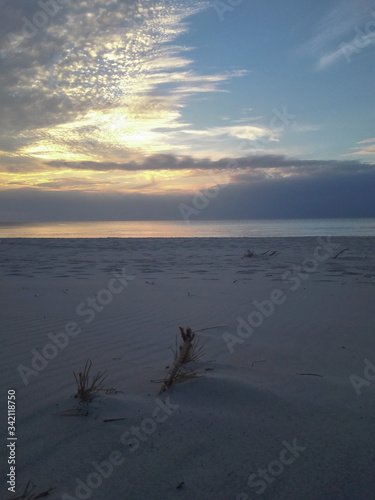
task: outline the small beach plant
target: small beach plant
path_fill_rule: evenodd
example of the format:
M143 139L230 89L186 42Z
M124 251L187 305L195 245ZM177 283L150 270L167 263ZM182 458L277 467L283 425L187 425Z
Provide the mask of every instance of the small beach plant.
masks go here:
M181 336L183 341L182 345L177 347L177 340L175 350L172 349L174 354L174 361L172 367L163 381L159 394L167 390L174 384L197 376L196 372L191 368L186 366L189 362L196 362L204 355L203 347L199 342L191 328L187 328L179 327Z
M249 250L249 248L246 253L245 253L243 257L246 258L250 258L254 256L255 255L256 255L254 251L253 250Z
M89 358L86 363L83 371L76 374L74 371L74 375L77 385L77 392L75 396L77 398L83 403L88 403L93 400L94 395L100 391L104 390L103 383L106 377L106 371L104 372L99 371L91 377L90 374L92 363Z
M105 394L113 394L121 392L112 387L106 388L102 385L107 376L107 372L98 371L97 373L91 376L90 371L93 363L88 359L83 370L78 373L73 372L77 387L77 391L73 398L78 398L79 404L75 407L55 414L53 415L66 416L87 416L89 413L89 404L97 393L101 392Z

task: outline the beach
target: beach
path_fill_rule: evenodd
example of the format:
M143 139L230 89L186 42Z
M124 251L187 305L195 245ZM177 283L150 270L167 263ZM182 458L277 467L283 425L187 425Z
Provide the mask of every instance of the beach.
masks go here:
M325 237L288 238L106 238L68 239L8 238L0 240L1 312L1 406L2 430L1 468L9 475L15 466L15 492L20 495L30 480L38 494L54 487L47 497L53 500L83 499L104 500L248 500L258 498L266 500L367 500L374 496L375 404L375 322L373 314L375 293L375 237ZM187 366L194 375L159 394L181 340L179 327L191 327L203 348L203 357ZM80 405L74 374L83 370L88 359L92 361L92 374L106 371L105 391L98 392L88 404ZM7 394L15 408L15 436L7 428ZM10 475L2 484L2 495L12 499Z

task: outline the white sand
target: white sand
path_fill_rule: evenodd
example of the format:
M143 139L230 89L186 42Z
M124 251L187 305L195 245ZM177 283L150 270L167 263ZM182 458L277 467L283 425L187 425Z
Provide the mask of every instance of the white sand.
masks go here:
M20 493L30 479L38 492L55 487L48 499L89 498L100 500L179 500L318 499L353 500L374 498L375 404L375 317L375 238L335 238L325 251L315 238L230 239L122 239L72 240L5 239L0 242L1 306L1 407L2 431L1 470L8 472L6 444L6 397L8 389L15 389L17 410L16 491ZM179 326L191 326L205 345L205 356L194 366L203 376L177 385L160 397L171 406L164 411L158 392L161 385L150 381L166 376ZM73 372L81 370L89 357L95 370L109 370L105 385L122 392L98 395L89 406L89 416L63 416L55 415L77 405ZM263 324L253 328L243 326L231 352L223 336L234 342L240 316L245 322L256 305L272 297L278 303L250 316ZM44 351L54 357L39 371L31 372L33 353ZM86 304L89 297L109 302L98 312ZM241 258L248 248L258 253L276 250L281 254ZM1 496L12 498L2 472ZM64 344L64 349L44 347L52 342L48 334ZM304 266L305 270L301 280L292 266ZM102 476L94 466L110 460L115 464L102 466ZM125 276L130 278L125 288L115 276ZM333 256L344 248L349 249L333 260ZM75 336L59 335L66 329ZM357 390L349 377L356 376ZM295 443L298 451L287 451Z

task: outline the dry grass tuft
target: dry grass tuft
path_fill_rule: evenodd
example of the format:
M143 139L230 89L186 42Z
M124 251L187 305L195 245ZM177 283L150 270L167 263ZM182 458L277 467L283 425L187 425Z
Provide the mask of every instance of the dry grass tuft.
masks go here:
M39 493L33 493L35 486L29 481L26 486L25 489L21 495L12 498L11 500L35 500L46 497L56 488L49 488L49 489Z
M168 389L174 384L197 376L196 372L192 369L185 366L188 362L197 362L204 354L203 349L191 328L187 328L179 327L181 336L183 341L183 344L177 347L177 340L176 343L176 348L174 351L174 364L164 380L161 388L159 394L166 391Z
M107 375L106 371L102 372L100 371L91 377L90 372L93 363L89 358L86 363L83 371L77 374L73 371L77 386L77 392L73 397L79 399L79 405L75 407L58 413L54 413L53 415L64 416L87 416L89 413L89 404L92 400L95 394L102 392L105 394L113 394L121 392L112 387L108 388L103 387L103 383Z
M90 382L90 372L92 364L91 360L87 359L85 367L83 372L79 372L78 375L74 372L74 376L77 384L77 393L74 397L79 398L80 402L84 403L88 403L93 400L94 395L100 391L104 390L103 383L106 377L106 371L104 372L99 371L98 373L93 376Z

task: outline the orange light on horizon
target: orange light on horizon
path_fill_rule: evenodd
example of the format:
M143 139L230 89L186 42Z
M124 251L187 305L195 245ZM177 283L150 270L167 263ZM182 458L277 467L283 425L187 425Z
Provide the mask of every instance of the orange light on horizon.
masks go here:
M43 191L65 191L78 190L84 192L104 192L158 194L179 193L193 193L206 188L225 183L225 176L221 174L216 175L212 173L192 170L149 170L139 171L117 170L100 171L63 168L58 170L50 168L42 172L22 173L0 173L0 189L34 188Z

